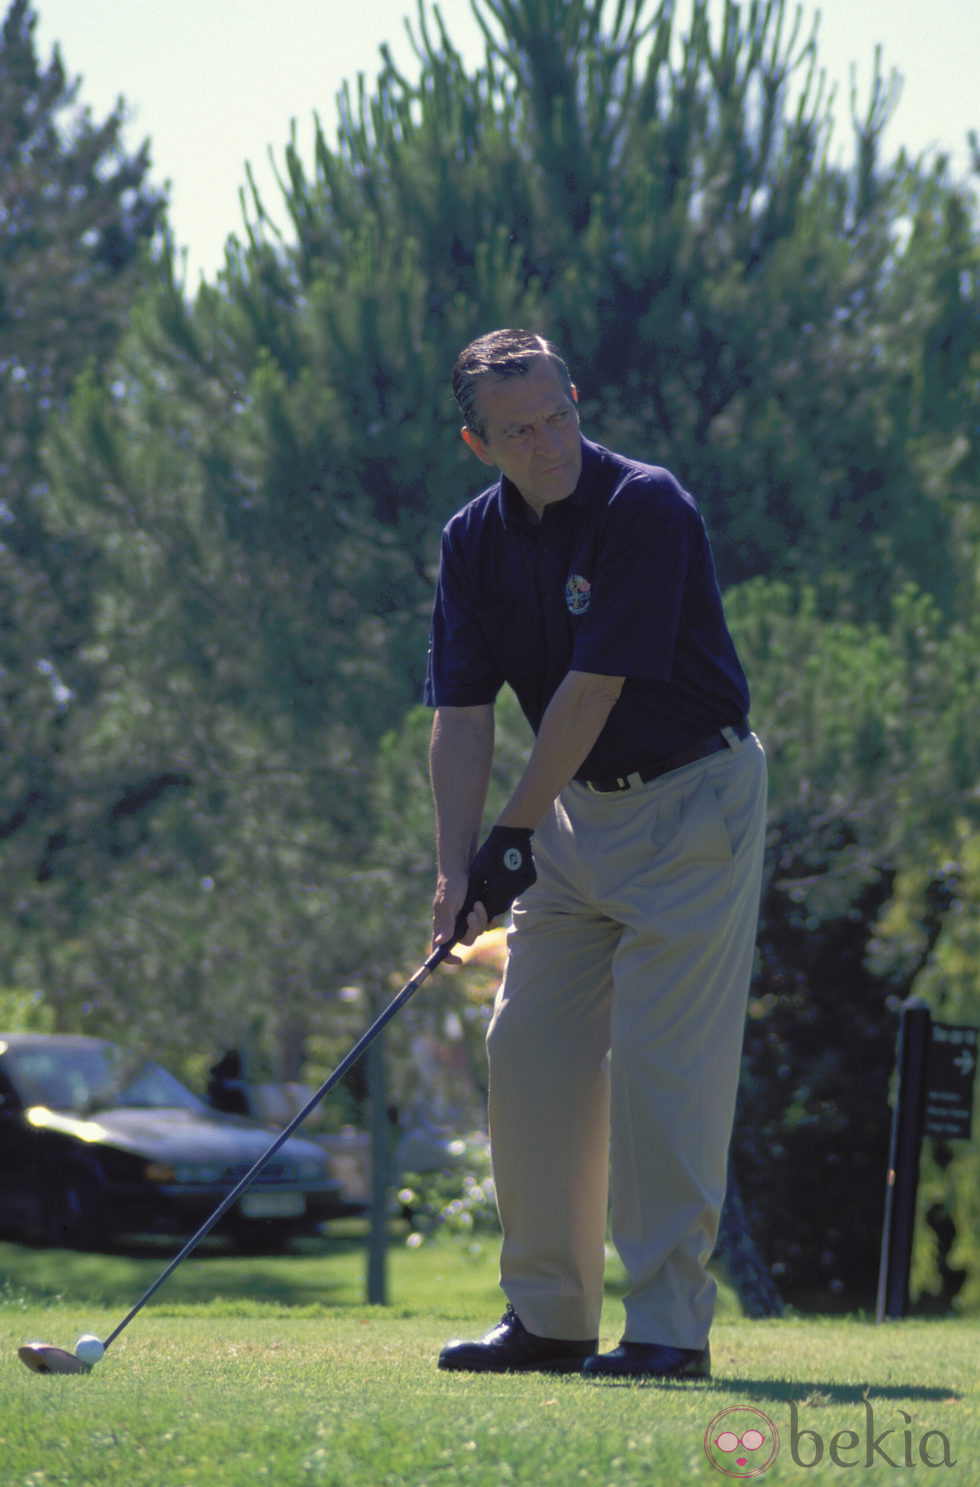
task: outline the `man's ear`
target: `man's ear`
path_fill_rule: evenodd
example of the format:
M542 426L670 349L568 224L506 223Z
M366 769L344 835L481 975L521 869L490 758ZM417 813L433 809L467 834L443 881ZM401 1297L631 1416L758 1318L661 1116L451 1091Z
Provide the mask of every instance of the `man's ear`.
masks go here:
M484 464L492 466L496 463L490 455L484 442L475 432L466 426L461 429L461 436L474 455Z
M572 400L577 404L579 400L579 395L577 387L573 384L571 386L571 392Z

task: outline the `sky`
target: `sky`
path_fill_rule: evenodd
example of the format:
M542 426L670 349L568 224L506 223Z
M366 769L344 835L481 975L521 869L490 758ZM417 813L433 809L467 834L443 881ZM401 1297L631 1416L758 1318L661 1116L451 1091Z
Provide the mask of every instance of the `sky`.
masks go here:
M282 220L270 151L280 168L294 119L301 157L310 160L317 112L329 141L334 137L337 92L361 72L371 84L380 70L379 46L388 41L402 70L417 73L404 19L417 16L417 0L35 0L37 50L45 64L57 42L70 77L82 77L80 100L102 119L122 95L131 115L124 138L131 149L150 139L153 183L169 187L170 220L178 247L185 253L186 286L193 291L201 277L212 281L223 264L225 240L242 229L241 193L250 163L266 205ZM851 66L855 67L860 98L868 95L876 44L881 44L884 73L896 70L903 78L901 101L883 140L887 154L944 150L958 174L967 171L966 131L980 128L978 61L980 57L980 3L970 0L825 0L818 6L802 0L806 28L818 7L821 15L819 56L837 93L835 142L840 158L846 158ZM482 56L481 36L467 0L442 0L440 8L449 33L468 64L476 67ZM677 0L682 22L692 0Z

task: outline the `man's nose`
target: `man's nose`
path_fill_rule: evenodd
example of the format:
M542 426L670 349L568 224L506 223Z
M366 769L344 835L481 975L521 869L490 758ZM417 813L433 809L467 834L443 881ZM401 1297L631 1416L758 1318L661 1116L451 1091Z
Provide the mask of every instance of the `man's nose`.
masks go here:
M560 451L561 443L559 433L545 423L535 429L535 453L544 456L549 456Z

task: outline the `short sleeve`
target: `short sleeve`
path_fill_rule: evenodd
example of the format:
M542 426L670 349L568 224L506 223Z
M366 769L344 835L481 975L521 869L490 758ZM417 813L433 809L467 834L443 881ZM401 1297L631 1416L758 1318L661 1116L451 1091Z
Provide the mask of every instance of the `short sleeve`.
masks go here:
M473 598L473 585L467 581L464 564L448 530L443 534L440 567L433 609L424 699L429 706L478 706L493 702L505 679L487 641L486 629Z

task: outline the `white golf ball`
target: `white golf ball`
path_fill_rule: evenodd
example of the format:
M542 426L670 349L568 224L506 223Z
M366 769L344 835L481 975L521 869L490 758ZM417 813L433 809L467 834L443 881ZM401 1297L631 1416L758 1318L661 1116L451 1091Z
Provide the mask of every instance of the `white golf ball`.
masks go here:
M91 1366L99 1362L103 1357L105 1350L103 1343L95 1336L90 1334L85 1334L78 1339L75 1349L75 1356L84 1364Z

